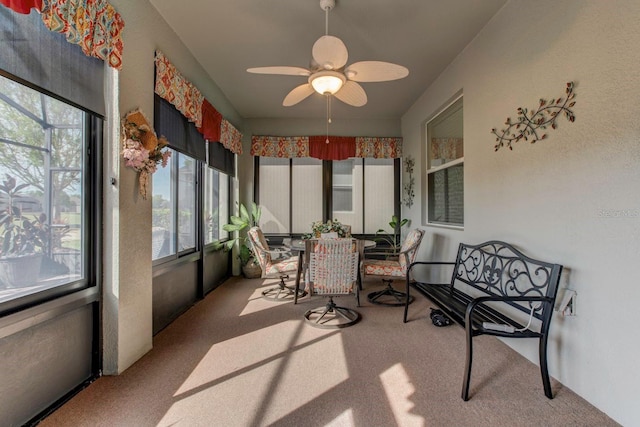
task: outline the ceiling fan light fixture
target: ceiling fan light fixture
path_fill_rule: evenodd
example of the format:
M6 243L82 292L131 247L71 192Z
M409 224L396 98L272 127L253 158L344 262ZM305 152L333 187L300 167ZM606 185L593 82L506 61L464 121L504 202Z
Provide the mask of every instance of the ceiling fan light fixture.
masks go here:
M309 82L317 93L324 95L328 94L332 95L339 91L345 83L346 79L344 75L338 72L332 71L320 71L310 76Z

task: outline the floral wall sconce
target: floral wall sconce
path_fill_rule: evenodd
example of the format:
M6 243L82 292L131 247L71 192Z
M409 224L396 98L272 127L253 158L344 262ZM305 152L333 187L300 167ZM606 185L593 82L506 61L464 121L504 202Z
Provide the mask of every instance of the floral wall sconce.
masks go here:
M157 165L160 164L165 167L172 152L167 149L168 141L163 137L157 138L154 130L149 126L148 121L143 113L138 109L126 114L122 121L122 154L126 166L131 167L139 173L139 194L145 199L147 198L149 175L153 174L157 169Z
M403 186L403 193L402 200L403 204L410 208L413 204L414 194L415 179L413 176L413 172L415 164L414 158L409 154L404 160L405 172L409 173L409 178L407 182Z
M505 126L507 127L498 132L495 127L490 131L497 136L496 140L495 151L504 146L512 150L512 143L520 141L522 139L534 143L547 137L547 133L542 133L549 125L553 129L557 128L556 121L559 115L564 115L570 123L575 121L575 116L571 109L575 104L575 94L573 91L574 86L573 82L568 82L566 89L566 98L553 99L548 102L541 98L537 110L529 112L526 108L517 108L517 119L513 122L510 117L506 119Z

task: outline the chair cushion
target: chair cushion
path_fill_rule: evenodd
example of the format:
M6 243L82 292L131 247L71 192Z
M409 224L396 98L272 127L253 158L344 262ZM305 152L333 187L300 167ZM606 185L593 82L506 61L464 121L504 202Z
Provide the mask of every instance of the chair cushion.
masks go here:
M410 231L406 238L401 247L400 252L405 252L414 245L419 244L423 236L423 232L419 229L415 229ZM399 261L402 268L405 273L403 273L403 277L406 272L408 266L407 263L407 259L403 256L401 256ZM410 263L414 261L417 254L417 246L407 254Z
M263 275L269 275L281 273L289 273L297 271L298 267L298 256L291 256L291 257L280 260L276 262L272 262L265 265L266 271L263 271Z
M264 269L266 264L271 262L270 256L268 252L269 251L269 247L263 234L260 228L256 227L252 227L247 233L248 237L250 241L253 246L253 252L262 268Z
M405 277L405 270L399 261L391 260L366 260L363 264L363 271L364 275L388 276L397 277Z

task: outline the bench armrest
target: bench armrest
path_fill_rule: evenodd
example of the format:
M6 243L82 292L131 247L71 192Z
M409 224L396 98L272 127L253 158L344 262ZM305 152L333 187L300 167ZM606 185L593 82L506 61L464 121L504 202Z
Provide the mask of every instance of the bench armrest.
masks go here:
M433 265L435 266L456 265L456 262L448 262L420 261L416 261L412 263L408 266L407 273L407 277L410 277L410 273L414 266L421 265Z
M416 261L412 263L409 266L408 270L411 270L414 266L419 265L454 265L457 263L455 262L442 262L422 261Z
M484 296L476 298L466 307L465 322L466 327L471 327L471 318L473 313L478 305L488 302L532 302L553 303L552 298L543 296L536 297L532 296Z

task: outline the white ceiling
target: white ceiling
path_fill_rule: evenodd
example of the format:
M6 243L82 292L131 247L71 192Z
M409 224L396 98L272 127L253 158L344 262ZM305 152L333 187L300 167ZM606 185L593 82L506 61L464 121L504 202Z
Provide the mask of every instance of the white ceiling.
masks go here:
M290 90L306 81L306 77L250 74L245 69L252 67L283 65L309 67L313 43L325 33L325 13L316 0L149 0L156 8L213 79L243 118L317 118L326 116L326 103L322 95L315 94L295 106L283 107L281 102ZM389 82L361 83L368 96L368 103L362 107L351 107L336 100L332 103L333 115L352 119L399 119L504 4L507 0L336 0L336 6L329 14L329 33L342 39L349 51L348 65L356 61L375 60L397 63L409 68L409 77Z

